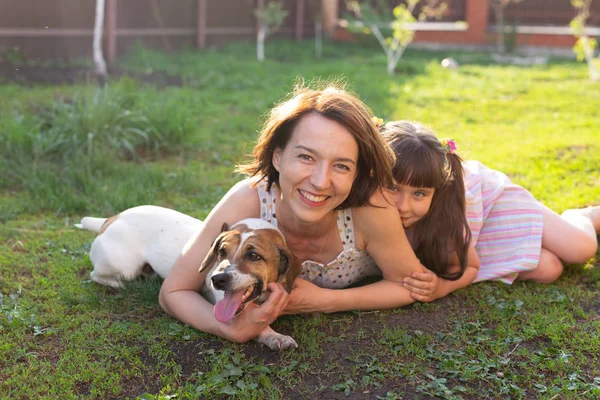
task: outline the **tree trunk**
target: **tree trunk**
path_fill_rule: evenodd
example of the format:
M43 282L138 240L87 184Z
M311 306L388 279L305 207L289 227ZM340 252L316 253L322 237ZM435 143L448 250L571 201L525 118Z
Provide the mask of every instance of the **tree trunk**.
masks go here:
M257 59L259 62L263 62L265 57L264 52L264 43L266 35L266 30L264 26L265 25L261 25L257 33Z
M504 16L503 12L505 7L499 4L495 9L497 29L497 38L496 36L497 44L497 51L501 53L505 53L505 43L504 41L505 37Z
M392 52L391 51L388 55L387 60L387 71L390 76L393 75L394 75L396 64L396 62L394 62L394 58L392 54Z
M593 50L589 43L587 35L582 37L583 42L584 50L586 61L588 65L590 77L591 81L596 81L600 80L600 76L596 67L594 63L594 57Z
M96 0L96 5L95 20L93 42L93 56L95 64L97 76L102 79L106 79L108 74L106 63L103 56L102 47L102 43L104 19L105 0Z
M315 22L315 55L319 60L322 56L322 49L323 35L321 21L319 17Z

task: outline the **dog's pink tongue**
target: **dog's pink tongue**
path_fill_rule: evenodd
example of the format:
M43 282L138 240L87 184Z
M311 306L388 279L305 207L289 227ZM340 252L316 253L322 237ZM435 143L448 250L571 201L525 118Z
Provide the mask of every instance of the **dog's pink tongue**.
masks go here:
M225 323L229 323L234 317L242 302L242 298L245 291L245 289L243 289L233 292L225 292L224 298L215 304L214 309L214 314L216 319L220 322Z

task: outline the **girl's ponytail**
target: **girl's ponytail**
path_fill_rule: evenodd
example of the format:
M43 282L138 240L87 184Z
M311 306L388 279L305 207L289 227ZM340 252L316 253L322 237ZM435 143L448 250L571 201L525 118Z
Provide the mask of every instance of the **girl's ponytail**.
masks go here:
M446 183L435 191L429 211L426 216L415 224L416 239L417 247L414 252L425 266L441 278L449 280L457 280L462 276L467 266L468 254L471 238L471 231L466 220L466 205L464 179L464 171L461 158L456 154L447 151L446 155L448 172ZM449 270L449 255L453 250L456 254L460 264L459 270Z
M447 197L440 200L446 203L446 207L455 208L448 211L450 220L448 225L458 227L450 236L450 242L458 257L460 265L460 270L445 277L445 279L454 280L459 279L467 268L468 252L471 240L471 231L466 218L466 202L464 176L464 170L461 158L454 153L448 152L447 157L449 162L450 174L450 178L447 183L445 193Z

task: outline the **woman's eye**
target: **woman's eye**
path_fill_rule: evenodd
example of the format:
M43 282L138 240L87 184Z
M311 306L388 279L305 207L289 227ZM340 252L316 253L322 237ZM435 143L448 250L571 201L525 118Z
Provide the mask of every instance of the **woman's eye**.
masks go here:
M396 187L392 186L391 186L387 188L388 191L393 192L398 192L398 189Z
M300 154L299 156L298 154L298 158L300 158L300 159L309 161L312 160L312 157L308 155L304 154Z
M336 167L345 171L350 171L351 169L347 165L341 164L337 164Z
M247 255L248 259L252 261L258 261L262 259L262 257L255 251L249 251Z
M419 192L416 192L414 193L415 197L422 198L420 197L425 197L425 193L423 192L417 191Z

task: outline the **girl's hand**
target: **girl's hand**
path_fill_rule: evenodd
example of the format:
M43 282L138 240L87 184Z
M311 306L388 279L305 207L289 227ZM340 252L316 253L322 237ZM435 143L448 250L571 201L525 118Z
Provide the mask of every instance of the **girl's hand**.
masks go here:
M297 278L294 282L292 291L289 296L289 301L284 311L284 314L295 314L327 311L323 308L322 304L327 301L324 297L328 291L327 289L323 289L308 281L300 278Z
M276 320L279 315L281 315L288 302L290 297L285 289L280 283L270 282L267 287L271 293L266 301L261 306L254 303L248 304L244 311L237 315L231 323L223 326L222 329L225 337L232 341L239 343L244 343L256 337L261 332Z
M433 272L423 267L424 272L415 272L411 274L411 277L404 278L403 283L404 287L408 289L412 298L417 301L422 302L431 302L443 296L439 292L440 278Z

